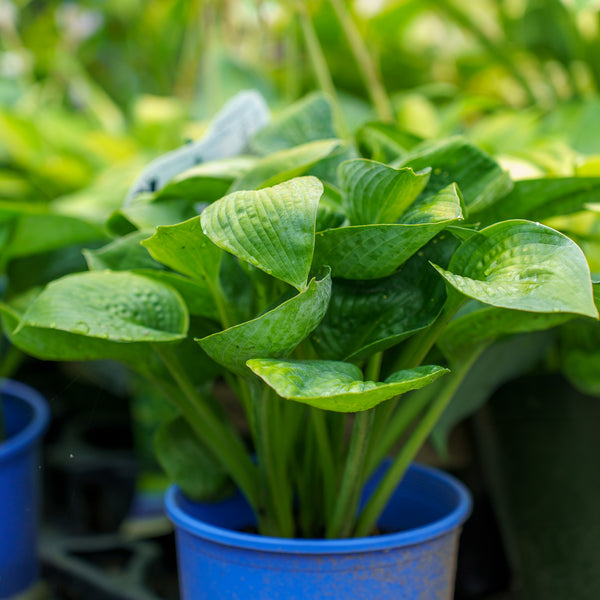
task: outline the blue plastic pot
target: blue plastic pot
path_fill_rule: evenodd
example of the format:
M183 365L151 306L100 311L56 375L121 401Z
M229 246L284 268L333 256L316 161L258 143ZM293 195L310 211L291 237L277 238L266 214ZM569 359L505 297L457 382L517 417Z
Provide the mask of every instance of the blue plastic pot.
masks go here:
M313 599L364 600L448 600L452 599L458 540L461 526L471 511L471 498L466 488L452 477L433 468L413 465L394 494L379 522L381 530L398 532L363 538L336 540L290 540L239 532L254 522L250 508L241 496L218 503L194 503L186 499L176 486L170 486L166 496L166 509L176 529L180 586L183 600L308 600ZM376 481L376 477L364 488L367 496Z
M0 444L0 599L9 598L27 589L38 580L39 568L36 549L38 522L39 488L39 443L49 421L49 410L43 397L29 386L4 379L0 385L0 394L4 427L4 437Z

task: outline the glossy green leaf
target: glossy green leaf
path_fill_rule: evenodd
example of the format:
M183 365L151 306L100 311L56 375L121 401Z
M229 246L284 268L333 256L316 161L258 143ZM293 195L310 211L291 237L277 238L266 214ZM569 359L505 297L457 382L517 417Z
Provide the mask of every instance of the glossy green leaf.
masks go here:
M0 311L3 331L14 345L28 355L44 360L67 361L102 360L110 359L120 361L138 370L152 369L153 358L150 346L144 343L133 343L125 344L44 327L35 327L25 326L21 324L22 313L7 304L0 304Z
M483 213L481 217L484 223L513 218L521 218L536 221L540 221L557 216L562 216L581 211L585 208L586 204L597 201L600 193L600 177L587 177L551 178L547 178L516 181L511 192L499 202Z
M221 466L206 447L199 439L191 427L182 417L176 417L160 427L154 438L154 449L159 462L171 480L179 486L188 498L198 501L208 501L220 499L234 491L234 487L230 479Z
M414 256L396 273L384 279L361 281L334 279L330 304L326 315L312 337L312 341L320 357L335 360L358 360L395 345L412 334L432 324L442 309L446 296L443 280L431 276L434 272L428 262L428 258L443 258L434 250L441 249L448 243L454 248L457 244L449 237L441 240L436 239L419 255Z
M386 224L396 223L429 182L429 168L422 172L416 173L411 168L395 169L384 164L364 159L357 159L345 162L339 168L340 184L344 192L344 200L346 209L351 225Z
M432 171L428 185L424 193L429 194L434 193L456 181L463 196L469 215L474 214L497 201L508 193L512 188L512 182L508 174L488 155L464 139L458 137L435 142L427 142L417 147L399 162L398 166L409 167L416 171L431 167Z
M278 393L281 397L303 403L320 409L341 412L356 412L370 409L383 402L406 392L426 386L449 371L441 367L429 365L394 373L384 382L364 381L361 370L353 364L334 361L307 361L291 360L287 361L265 358L258 358L248 361L248 367Z
M561 324L571 319L573 315L562 313L533 313L517 310L512 310L485 305L472 301L444 330L438 341L438 345L451 363L459 362L475 349L479 347L487 347L499 338L508 335L548 329Z
M83 252L90 270L103 270L107 269L117 271L123 271L133 269L163 269L164 267L150 256L149 252L141 245L141 241L148 238L151 233L147 231L136 231L123 237L116 239L110 243L100 248L94 250L86 249Z
M491 225L464 242L455 254L447 270L436 267L450 285L464 295L496 307L543 313L575 313L597 318L598 313L594 304L589 268L581 249L570 239L549 227L523 220L513 220Z
M180 273L184 274L196 280L216 281L218 276L222 251L203 233L200 215L184 222L174 225L158 227L154 235L141 243L157 261Z
M219 320L219 315L214 298L209 287L205 281L193 280L173 272L163 270L151 269L135 269L133 272L144 276L167 285L175 289L180 295L186 304L188 312L192 315L205 317L210 319Z
M253 190L273 186L304 174L317 163L332 153L341 144L340 140L334 139L316 141L280 151L269 155L257 161L254 167L232 184L230 192L245 190Z
M286 357L314 330L326 312L331 290L331 279L328 273L322 280L313 279L305 290L266 313L250 321L232 327L199 340L201 347L217 362L241 374L247 374L246 361L255 357Z
M251 142L251 147L260 154L268 154L317 140L329 139L338 137L333 125L332 107L324 94L315 92L286 108L254 136Z
M183 300L174 289L145 277L126 272L98 271L70 275L50 283L30 305L23 316L22 326L47 328L106 340L124 342L162 342L175 341L184 338L188 327L188 315Z
M455 184L433 196L428 197L406 215L407 223L388 225L369 225L337 228L319 232L315 239L315 255L312 264L316 266L326 264L331 267L333 276L359 280L382 278L391 274L416 252L449 225L462 219L461 203Z
M313 253L316 215L319 199L323 191L323 185L314 177L302 177L259 191L235 192L207 207L200 216L204 233L217 245L245 261L301 290L306 284Z
M107 239L106 233L98 226L76 218L57 214L27 214L19 217L15 222L8 250L10 257L22 257L41 253L67 246L72 245Z

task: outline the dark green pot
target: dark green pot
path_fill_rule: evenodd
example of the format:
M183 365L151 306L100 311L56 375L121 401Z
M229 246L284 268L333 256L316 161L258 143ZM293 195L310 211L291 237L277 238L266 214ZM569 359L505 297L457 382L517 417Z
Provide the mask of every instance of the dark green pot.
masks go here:
M491 488L521 600L592 600L600 597L600 399L579 393L561 377L545 375L523 377L500 388L476 419L476 427L486 474Z

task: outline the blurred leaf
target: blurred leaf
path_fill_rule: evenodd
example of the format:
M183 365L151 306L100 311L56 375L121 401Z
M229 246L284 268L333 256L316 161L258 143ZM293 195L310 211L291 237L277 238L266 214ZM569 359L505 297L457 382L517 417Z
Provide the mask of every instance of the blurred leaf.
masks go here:
M597 201L600 190L600 177L572 177L568 178L547 178L516 181L513 190L497 204L481 214L481 220L486 223L512 218L521 218L539 221L582 211L587 203Z
M239 179L252 168L256 161L253 157L240 156L202 163L177 175L163 188L155 196L155 200L176 199L183 198L192 203L210 203L225 195L235 179Z
M52 214L27 214L21 216L16 220L8 250L10 257L22 257L49 251L63 247L87 242L107 239L106 232L97 226L72 217Z
M100 248L93 250L85 249L83 252L90 270L104 270L125 271L133 269L163 269L163 266L152 258L147 250L139 243L148 238L150 234L148 231L136 231L123 237L116 239L110 243Z
M403 157L414 147L422 142L422 138L386 123L378 122L371 122L366 124L357 131L356 136L356 141L362 155L373 160L383 162L390 162Z
M333 125L332 108L325 95L319 92L313 92L301 100L290 105L279 114L267 125L256 134L251 142L251 147L260 154L268 154L319 140L325 140L338 137Z
M234 486L222 467L218 464L211 453L202 443L193 430L181 416L163 424L154 437L154 449L159 462L171 480L178 485L186 496L192 500L199 501L208 501L221 499L234 491Z
M329 155L340 146L340 141L336 139L316 141L276 152L258 160L254 166L243 176L235 180L229 191L251 190L270 187L304 174L317 163Z

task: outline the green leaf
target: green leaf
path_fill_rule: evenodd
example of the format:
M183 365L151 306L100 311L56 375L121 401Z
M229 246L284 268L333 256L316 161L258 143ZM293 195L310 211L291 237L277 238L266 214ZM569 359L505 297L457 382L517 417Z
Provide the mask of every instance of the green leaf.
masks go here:
M416 171L431 167L431 176L424 194L432 194L454 182L458 184L465 202L469 215L473 214L492 204L509 192L513 184L508 174L488 155L464 139L457 137L433 143L427 142L413 150L410 154L400 161L400 166L409 167Z
M117 239L101 248L93 250L86 249L82 250L90 270L107 270L122 271L134 269L164 269L161 264L152 259L149 252L139 243L151 234L147 231L137 231Z
M125 344L86 336L50 328L22 326L21 321L22 313L11 306L0 303L0 310L3 331L14 345L28 355L44 360L63 361L103 360L108 359L120 361L138 370L152 369L153 361L152 350L148 344L140 343Z
M23 214L16 220L8 249L9 254L11 258L28 256L61 248L70 245L79 244L97 240L107 240L107 234L98 226L73 217L54 214Z
M200 215L203 231L215 244L245 261L301 290L305 287L313 255L315 225L318 203L323 190L322 184L314 177L302 177L259 191L235 192L207 207Z
M341 144L340 140L333 139L312 142L280 151L258 160L254 167L241 177L236 180L230 188L230 192L245 190L252 190L270 187L304 174L318 162L332 153Z
M200 316L219 321L219 315L214 298L206 282L197 280L192 280L179 274L162 270L150 269L136 269L134 272L167 285L173 288L180 294L186 305L190 315Z
M484 305L472 300L461 313L449 323L438 340L438 345L447 358L452 363L460 362L471 352L477 348L488 346L501 337L508 335L549 329L572 319L574 315L562 313L533 313Z
M447 270L435 266L450 285L464 295L493 306L531 312L550 313L572 313L598 318L598 312L594 303L589 268L582 251L573 241L556 231L540 224L521 220L515 220L498 223L487 227L464 242L454 255Z
M313 265L317 266L325 264L331 267L333 276L349 279L363 280L381 278L390 275L416 252L449 225L462 219L461 203L456 186L452 185L434 196L428 197L406 215L407 224L383 225L368 225L330 229L316 234Z
M314 92L285 109L255 135L251 142L251 147L260 154L268 154L314 141L338 137L333 125L332 108L326 96L319 92Z
M118 227L116 233L121 234L130 230L126 228L126 221L139 230L152 229L157 226L174 225L197 215L190 200L179 198L172 198L154 201L154 197L150 194L139 194L133 200L131 204L124 206L110 217L112 227Z
M433 271L427 259L432 258L433 248L444 246L447 241L455 247L454 241L450 239L440 240L409 260L398 272L386 278L364 282L339 279L334 280L329 308L323 320L312 336L313 345L321 357L336 360L358 360L395 345L414 333L432 324L442 309L446 295L443 283L439 278L432 277Z
M201 347L217 362L240 374L247 374L246 361L255 357L283 357L288 355L314 330L326 312L331 290L331 280L329 272L322 280L313 279L305 290L266 313L250 321L232 327L199 340Z
M177 417L161 426L154 437L154 449L158 461L169 477L174 482L180 487L185 495L192 500L208 502L221 499L234 491L234 487L231 480L210 452L182 417Z
M400 217L414 201L428 183L430 174L429 169L416 174L411 168L395 169L381 163L364 159L357 159L343 163L339 169L341 186L345 193L344 198L347 214L352 225L387 224L396 223Z
M21 323L22 327L38 327L69 332L91 337L120 342L167 342L184 339L188 326L188 315L183 301L177 292L171 288L145 277L126 272L97 271L70 275L50 283L30 305L24 315Z
M512 218L521 218L536 221L541 221L552 217L570 214L584 210L588 203L596 202L600 193L600 177L586 177L548 178L523 180L515 182L514 187L511 192L498 203L490 207L488 211L483 212L481 216L484 223Z
M234 491L234 487L230 479L211 453L199 439L191 427L182 417L176 417L160 427L154 438L154 449L159 462L171 480L177 483L187 497L197 501L212 501L221 499Z
M218 276L222 251L203 233L200 215L184 222L174 225L158 227L154 235L142 242L154 259L178 272L186 275L196 280L215 282Z
M587 319L576 319L560 328L560 335L559 356L562 371L572 384L576 388L584 393L593 395L600 396L600 323L591 322ZM595 303L600 306L600 284L594 284Z
M395 373L383 382L363 381L361 370L353 364L334 361L287 361L265 358L258 358L248 361L248 367L278 393L281 397L303 403L320 409L341 412L356 412L370 409L383 402L408 391L424 387L449 371L441 367L428 365Z
M362 155L381 162L389 162L404 156L408 153L408 151L422 141L421 138L409 132L401 130L395 126L387 123L377 122L370 122L361 127L356 134L356 138L358 146Z
M162 201L168 199L178 199L182 198L189 202L198 203L211 203L226 194L234 180L239 178L249 171L256 161L255 157L240 156L202 163L177 175L166 186L156 193L154 201Z
M53 280L68 274L87 270L82 246L74 245L61 248L52 251L25 257L12 259L8 264L6 268L8 283L7 297L12 297L22 293L35 286L43 286Z

